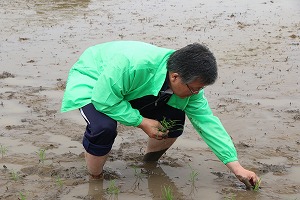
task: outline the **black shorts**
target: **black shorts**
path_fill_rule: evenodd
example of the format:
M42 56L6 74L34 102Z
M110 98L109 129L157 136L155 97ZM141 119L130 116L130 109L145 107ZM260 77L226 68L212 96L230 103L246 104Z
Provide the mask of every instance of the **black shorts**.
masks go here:
M107 154L111 149L115 139L117 135L117 122L111 118L104 114L96 110L93 104L88 104L80 109L80 111L87 123L86 130L84 134L83 141L83 145L86 151L91 154L97 156L102 156ZM185 120L185 114L183 111L167 105L167 101L170 99L170 94L161 93L158 97L154 96L146 96L129 102L133 108L138 109L143 117L154 119L160 121L164 119L169 120L174 120L177 125L170 129L168 136L170 138L174 138L178 137L182 134Z

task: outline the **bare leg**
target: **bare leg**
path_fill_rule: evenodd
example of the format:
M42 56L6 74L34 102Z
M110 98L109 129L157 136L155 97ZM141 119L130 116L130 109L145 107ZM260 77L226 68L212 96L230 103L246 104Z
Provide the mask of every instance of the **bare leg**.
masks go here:
M147 150L146 148L146 153L144 156L143 161L158 161L158 160L172 145L176 140L178 138L169 138L161 140L157 140L153 138L149 138L148 141Z
M101 177L103 171L103 167L108 157L109 153L103 156L95 156L87 152L85 153L85 157L87 168L89 173L92 177L93 178L101 178Z

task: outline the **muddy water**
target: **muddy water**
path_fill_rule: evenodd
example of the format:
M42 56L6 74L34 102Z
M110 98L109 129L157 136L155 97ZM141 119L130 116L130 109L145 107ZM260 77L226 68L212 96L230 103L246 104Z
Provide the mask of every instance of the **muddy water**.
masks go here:
M106 168L119 190L118 199L163 199L162 189L170 187L175 199L278 199L291 200L300 199L300 153L300 117L299 68L300 18L300 4L299 0L275 1L254 0L248 3L235 0L225 1L190 1L186 2L177 0L166 1L152 0L147 1L125 0L121 1L71 0L29 0L25 1L17 0L6 1L2 0L0 4L0 36L2 40L0 44L0 144L3 148L0 163L0 199L19 199L21 193L28 199L105 199L116 198L107 191L112 181L92 181L88 179L82 152L81 139L84 128L84 122L77 111L61 114L59 110L64 86L68 71L84 49L91 45L112 40L140 40L175 49L196 41L207 44L216 55L219 65L220 76L216 84L206 89L206 95L215 114L219 116L234 141L239 154L240 161L245 167L255 171L262 179L262 185L259 192L247 191L226 167L217 160L188 122L185 128L185 133L163 157L157 166L141 166L140 162L146 142L146 135L138 129L119 126L119 134ZM46 158L41 160L37 153L42 149L46 149ZM193 182L190 177L192 173L198 173ZM12 180L13 173L18 174L18 179Z

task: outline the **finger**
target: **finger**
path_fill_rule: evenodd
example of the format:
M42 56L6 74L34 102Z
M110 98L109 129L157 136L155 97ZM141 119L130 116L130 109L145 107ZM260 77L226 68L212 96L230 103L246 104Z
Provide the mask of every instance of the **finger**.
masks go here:
M158 140L162 140L163 139L159 133L159 131L156 132L158 133L156 133L154 138Z
M248 179L243 179L242 181L245 185L247 190L252 190L253 188L253 186Z
M250 182L254 187L257 183L260 184L259 181L260 183L260 179L257 175L256 177L256 174L255 174L251 177Z
M247 190L252 190L252 185L248 179L249 178L242 177L244 176L237 175L237 178L242 182L245 184Z
M248 176L248 179L251 184L254 185L255 185L255 184L258 180L258 178L256 174L253 172L251 170Z
M157 133L155 135L155 139L158 139L158 130Z
M167 133L163 133L161 137L164 139L168 138L168 134Z
M158 131L163 132L164 131L164 127L159 124L158 128L157 126Z

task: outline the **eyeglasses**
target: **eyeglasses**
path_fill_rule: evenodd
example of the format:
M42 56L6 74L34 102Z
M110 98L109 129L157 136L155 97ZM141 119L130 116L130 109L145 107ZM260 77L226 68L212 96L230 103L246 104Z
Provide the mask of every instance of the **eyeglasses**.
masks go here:
M192 93L190 94L195 94L200 93L198 92L205 88L205 86L202 87L197 90L193 90L187 83L186 85L190 91Z

